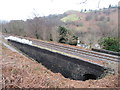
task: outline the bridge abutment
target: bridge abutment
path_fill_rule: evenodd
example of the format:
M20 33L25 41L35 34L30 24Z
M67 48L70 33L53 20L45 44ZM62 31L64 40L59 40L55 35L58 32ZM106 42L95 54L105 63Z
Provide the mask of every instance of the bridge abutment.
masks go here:
M48 50L34 46L21 43L15 41L9 40L10 43L18 49L29 56L30 57L34 59L38 62L43 64L45 67L49 69L55 73L61 73L64 77L69 78L75 80L83 80L92 79L96 79L100 77L104 74L105 68L99 65L92 63L72 57L62 54Z

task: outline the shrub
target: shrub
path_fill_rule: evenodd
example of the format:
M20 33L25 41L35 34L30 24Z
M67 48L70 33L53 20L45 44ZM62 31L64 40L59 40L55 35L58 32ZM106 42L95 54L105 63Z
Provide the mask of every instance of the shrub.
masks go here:
M82 22L78 25L81 27L83 27L83 23Z
M99 44L100 44L102 48L107 50L120 52L120 47L119 40L117 38L109 37L104 37L106 38L102 38L99 42Z
M104 21L105 17L103 16L101 16L99 20L100 21Z
M92 19L92 16L87 16L86 19L86 21L88 21Z
M107 17L107 21L109 22L110 21L110 17Z
M68 31L65 27L59 26L58 30L59 36L59 41L58 42L62 43L66 43L67 41L67 35Z
M58 41L59 43L63 43L73 45L77 45L77 37L75 36L74 35L72 32L64 27L59 26L58 33L59 33L59 37Z

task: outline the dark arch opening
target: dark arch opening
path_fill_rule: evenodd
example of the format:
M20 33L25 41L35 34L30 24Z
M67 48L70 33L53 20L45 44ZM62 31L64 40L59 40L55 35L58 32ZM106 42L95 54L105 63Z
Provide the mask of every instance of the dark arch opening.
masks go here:
M83 75L83 81L91 79L94 80L98 79L97 78L94 74L87 74Z

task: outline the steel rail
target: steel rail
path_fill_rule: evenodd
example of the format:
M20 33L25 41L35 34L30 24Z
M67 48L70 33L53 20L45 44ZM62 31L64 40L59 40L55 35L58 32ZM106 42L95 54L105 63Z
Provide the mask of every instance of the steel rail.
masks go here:
M64 50L77 53L78 54L82 54L94 57L108 60L110 61L119 62L119 60L120 58L115 56L108 55L99 53L92 51L91 51L80 49L75 48L62 45L59 45L47 42L42 41L38 41L36 42L36 40L32 40L35 41L36 43L35 44L39 43L39 45L42 44L42 45L53 49L58 49L56 50L60 49L58 50Z

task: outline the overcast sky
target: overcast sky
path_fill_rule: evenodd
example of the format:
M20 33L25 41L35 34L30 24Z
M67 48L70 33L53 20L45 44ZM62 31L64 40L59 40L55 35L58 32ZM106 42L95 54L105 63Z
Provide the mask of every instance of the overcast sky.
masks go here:
M36 12L41 16L52 14L61 14L65 12L65 11L72 10L76 10L80 11L82 9L97 9L98 7L98 1L100 0L87 0L88 1L86 3L82 4L80 4L81 2L86 1L86 0L0 0L0 20L25 20L29 18L32 18L33 14L33 12ZM101 0L100 7L101 8L108 7L110 3L112 5L117 5L119 0Z

